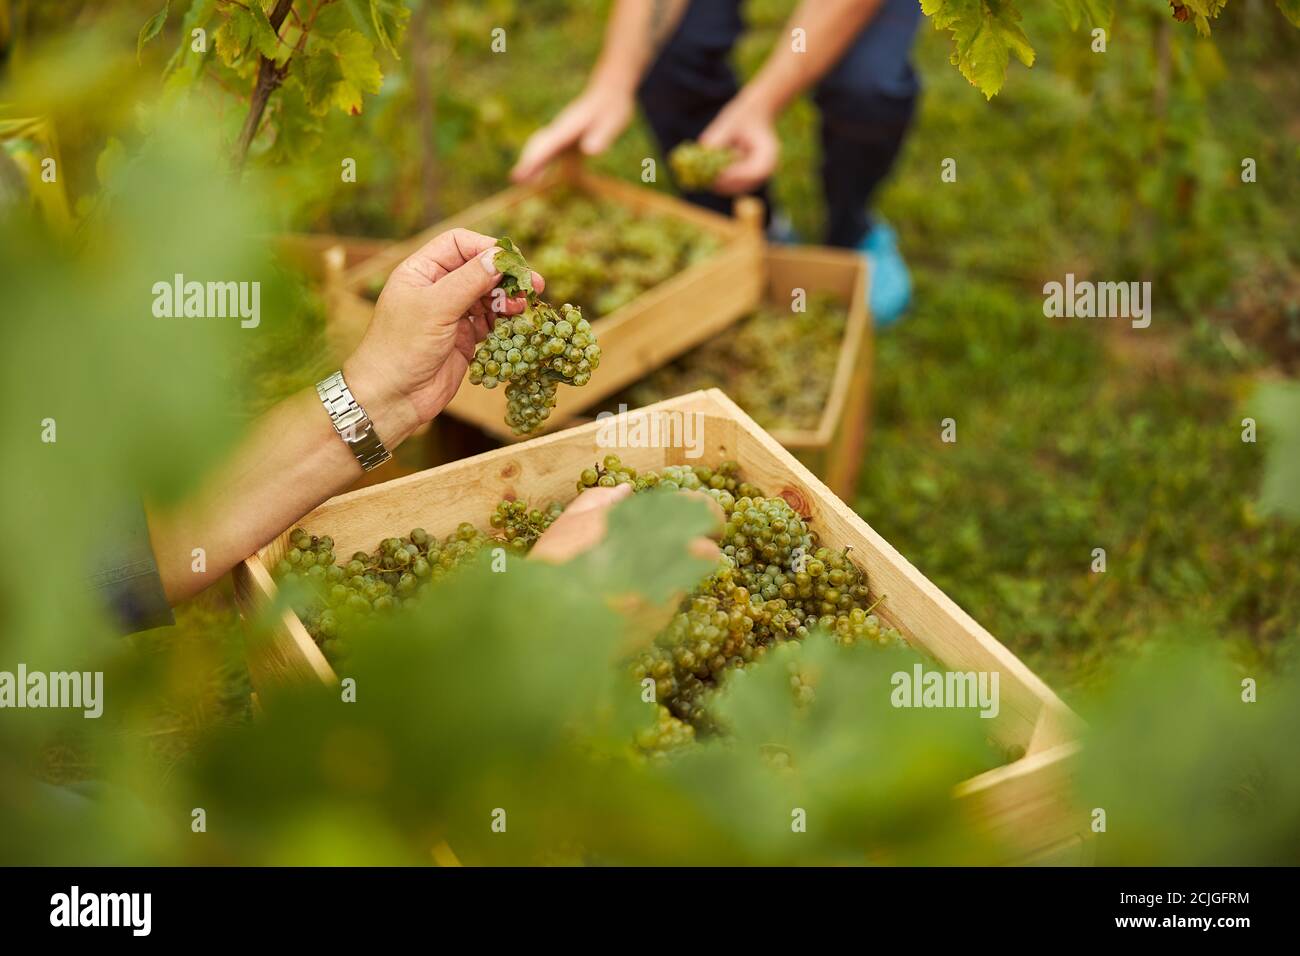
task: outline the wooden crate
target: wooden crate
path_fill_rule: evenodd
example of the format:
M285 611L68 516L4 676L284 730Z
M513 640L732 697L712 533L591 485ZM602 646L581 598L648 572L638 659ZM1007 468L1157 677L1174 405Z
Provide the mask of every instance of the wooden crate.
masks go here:
M1088 817L1070 804L1071 776L1077 751L1078 719L1035 674L916 569L796 459L717 389L693 393L628 413L628 422L657 415L663 424L683 415L699 415L702 455L690 459L683 448L613 448L601 443L602 423L590 423L333 498L299 522L316 533L332 535L339 554L372 548L381 538L418 525L441 537L466 520L482 525L500 498L517 497L532 501L571 500L575 474L613 450L638 471L691 462L739 461L745 479L784 499L808 518L827 546L851 547L875 594L886 596L876 612L920 649L955 671L999 672L1001 710L990 722L990 736L1004 749L1025 755L960 785L955 794L979 826L1005 840L1019 860L1035 855L1055 863L1081 857ZM288 611L275 628L249 635L248 658L253 685L263 706L272 706L276 687L303 681L337 682L337 678L298 618ZM277 596L269 570L289 548L287 531L235 569L236 594L247 616Z
M868 263L864 257L852 251L827 247L772 245L765 251L766 298L773 303L788 303L793 290L800 287L808 292L829 291L848 304L848 315L842 347L820 419L811 429L770 429L769 434L813 471L841 498L851 501L855 494L869 432L870 391L874 342L867 304ZM571 424L592 421L591 415L577 417Z
M347 354L361 338L374 306L362 293L435 235L457 226L481 230L504 218L521 202L559 188L571 187L637 210L685 220L722 240L719 248L711 255L591 324L603 351L600 367L584 388L560 386L557 407L537 435L557 429L583 411L712 336L754 308L762 293L763 212L760 201L747 197L737 201L735 219L719 215L670 196L591 172L572 160L558 166L539 183L512 187L345 271L331 297L329 341L339 355ZM504 423L506 401L503 387L490 390L464 382L446 411L507 443L521 440Z
M789 303L793 288L835 293L850 305L842 346L821 419L813 429L774 429L770 435L821 477L836 495L851 502L855 495L870 425L870 394L874 349L871 318L867 306L868 261L858 253L835 248L778 246L769 248L765 258L767 269L767 295L772 301Z

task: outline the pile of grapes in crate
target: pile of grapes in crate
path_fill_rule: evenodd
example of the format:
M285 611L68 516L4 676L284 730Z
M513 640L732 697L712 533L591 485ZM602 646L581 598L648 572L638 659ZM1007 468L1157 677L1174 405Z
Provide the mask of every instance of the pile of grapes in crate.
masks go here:
M781 497L771 497L742 478L735 462L724 462L715 467L680 465L640 473L611 454L576 476L575 490L631 484L636 492L664 489L698 490L714 498L724 515L719 566L685 597L664 630L628 664L636 681L652 680L662 710L658 724L637 738L642 749L652 752L714 730L708 719L707 698L727 672L742 669L779 643L801 640L818 627L844 645L899 643L902 638L875 615L866 576L845 551L822 546L815 529ZM454 574L487 547L503 547L524 555L563 511L557 503L540 510L517 500L505 500L488 517L489 532L464 523L442 541L418 528L406 536L384 539L373 553L357 552L344 566L335 561L331 540L296 528L291 534L291 549L275 568L277 579L297 582L311 599L296 610L332 664L346 661L350 637L368 617L414 603L436 582Z
M719 387L767 430L815 430L825 409L842 348L849 312L845 302L828 293L810 294L803 312L767 305L733 325L724 334L691 351L632 386L610 401L610 406L639 407L700 389Z

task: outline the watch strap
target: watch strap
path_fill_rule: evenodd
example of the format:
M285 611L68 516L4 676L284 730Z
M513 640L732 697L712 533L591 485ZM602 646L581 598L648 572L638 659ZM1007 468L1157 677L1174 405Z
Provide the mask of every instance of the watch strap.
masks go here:
M386 448L377 434L371 421L364 409L355 399L345 381L341 371L336 371L316 385L317 393L341 439L345 442L366 472L392 459L392 455Z

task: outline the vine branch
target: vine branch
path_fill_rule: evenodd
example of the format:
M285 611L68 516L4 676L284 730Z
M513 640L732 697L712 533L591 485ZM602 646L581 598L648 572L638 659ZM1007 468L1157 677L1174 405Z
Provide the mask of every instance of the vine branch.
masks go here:
M260 56L258 72L249 110L237 141L235 149L234 166L237 175L242 172L249 150L258 130L270 97L283 82L288 72L290 59L279 65L272 59ZM278 0L268 18L271 26L278 36L283 23L291 11L294 0Z

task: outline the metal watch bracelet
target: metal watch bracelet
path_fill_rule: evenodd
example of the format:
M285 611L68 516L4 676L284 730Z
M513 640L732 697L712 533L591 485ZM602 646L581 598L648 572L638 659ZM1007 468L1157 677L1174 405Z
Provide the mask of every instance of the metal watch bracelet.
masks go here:
M340 371L336 371L316 385L317 392L337 432L366 472L390 460L392 456L376 433L370 418L351 393Z

